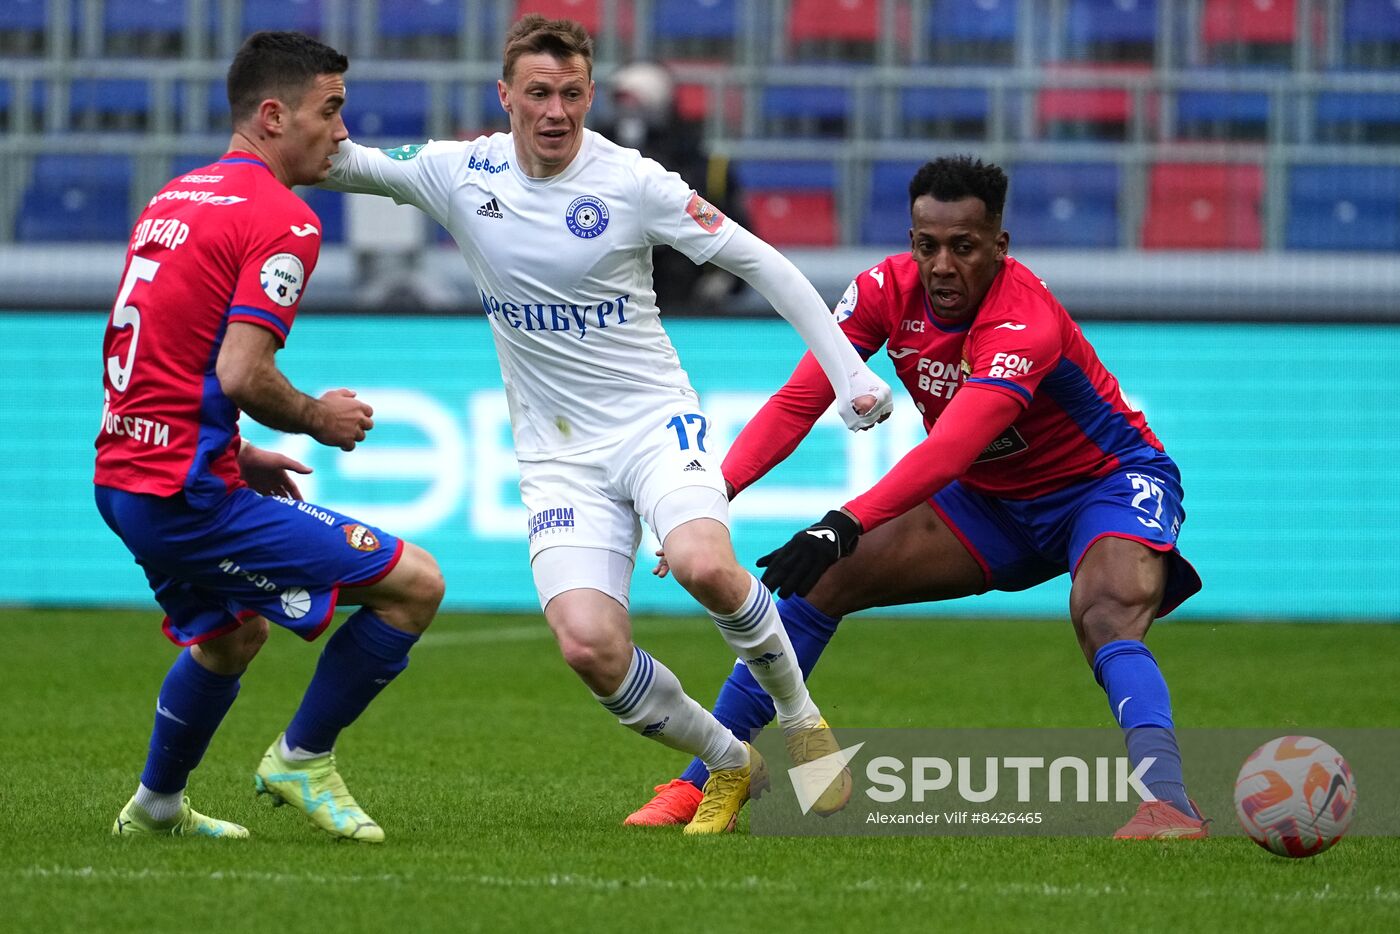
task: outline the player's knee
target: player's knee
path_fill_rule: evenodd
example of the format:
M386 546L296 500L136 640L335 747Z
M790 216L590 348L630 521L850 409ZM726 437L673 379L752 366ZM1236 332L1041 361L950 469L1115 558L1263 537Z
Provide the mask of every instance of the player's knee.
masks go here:
M566 633L558 636L561 655L570 668L595 690L606 694L625 677L630 656L630 646L628 653L619 652L616 647L606 642L575 637Z
M671 570L678 583L700 602L708 608L726 611L741 604L747 595L750 584L748 575L728 555L693 552L680 559L679 563L671 562Z
M445 581L439 565L430 553L415 545L405 542L403 555L391 576L393 589L385 607L377 608L387 623L411 632L422 633L428 628L438 609L445 594Z

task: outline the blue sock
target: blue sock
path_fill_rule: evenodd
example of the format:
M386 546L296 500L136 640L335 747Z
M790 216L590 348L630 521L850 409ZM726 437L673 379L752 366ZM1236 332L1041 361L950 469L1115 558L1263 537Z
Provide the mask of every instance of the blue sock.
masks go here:
M188 776L200 762L214 734L239 692L239 676L227 676L212 672L200 665L186 648L177 658L164 680L157 700L157 712L141 783L152 791L162 794L178 793L186 787Z
M745 665L740 661L734 668L718 695L713 711L716 718L740 740L747 741L773 719L775 712L773 701L756 682ZM804 679L809 674L835 632L840 620L823 614L802 598L796 595L776 601L775 605L791 642ZM703 763L696 757L680 777L701 789L709 774Z
M1143 775L1144 782L1157 798L1167 801L1188 816L1198 816L1185 791L1181 758L1175 735L1168 689L1155 658L1142 642L1135 640L1119 640L1103 645L1094 656L1093 669L1096 680L1106 691L1115 718L1124 731L1129 760L1133 767L1149 756L1157 759Z
M361 608L349 617L327 642L299 708L286 729L286 742L289 747L316 753L331 752L341 730L353 723L385 686L407 667L409 651L418 639L417 635L396 629L386 624L367 608Z

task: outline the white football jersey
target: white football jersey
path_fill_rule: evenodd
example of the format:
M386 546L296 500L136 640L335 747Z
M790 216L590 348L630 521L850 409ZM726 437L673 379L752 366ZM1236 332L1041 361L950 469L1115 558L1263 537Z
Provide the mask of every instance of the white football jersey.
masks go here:
M500 133L465 141L437 141L385 151L342 142L326 187L385 195L420 208L451 232L468 264L492 330L508 399L517 455L524 461L600 448L682 400L699 402L660 322L652 281L651 247L670 245L702 264L731 238L735 224L699 197L679 176L587 129L577 155L565 172L545 180L527 177L517 168L512 134Z

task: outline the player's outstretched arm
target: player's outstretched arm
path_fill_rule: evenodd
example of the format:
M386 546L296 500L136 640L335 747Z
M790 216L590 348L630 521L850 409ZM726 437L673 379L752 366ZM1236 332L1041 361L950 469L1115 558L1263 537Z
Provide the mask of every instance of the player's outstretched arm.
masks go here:
M793 264L775 249L740 226L725 244L709 260L742 278L762 295L802 336L831 383L838 403L838 411L848 428L861 431L886 419L893 407L890 387L871 371L841 331L816 290Z
M968 470L980 453L1015 420L1024 407L1016 398L995 390L966 385L959 389L927 438L905 456L873 487L838 510L831 510L819 522L795 534L787 543L759 559L757 565L766 569L761 582L780 596L805 595L831 565L855 550L860 535L913 508Z
M279 342L272 331L257 325L234 321L229 324L216 364L216 374L225 395L255 420L275 430L309 435L322 444L351 451L373 426L372 409L347 389L330 390L318 400L295 389L277 367L274 359Z
M832 388L814 357L809 353L804 355L789 379L746 424L730 447L722 465L722 472L731 489L730 498L758 480L792 453L835 398Z

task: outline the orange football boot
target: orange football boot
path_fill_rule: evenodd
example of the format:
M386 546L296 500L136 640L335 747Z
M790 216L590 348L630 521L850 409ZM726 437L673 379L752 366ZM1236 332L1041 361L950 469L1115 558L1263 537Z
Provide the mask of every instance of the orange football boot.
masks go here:
M631 814L624 821L624 826L645 826L652 827L688 824L694 816L702 796L702 791L689 782L679 779L675 779L666 784L655 786L653 799Z

